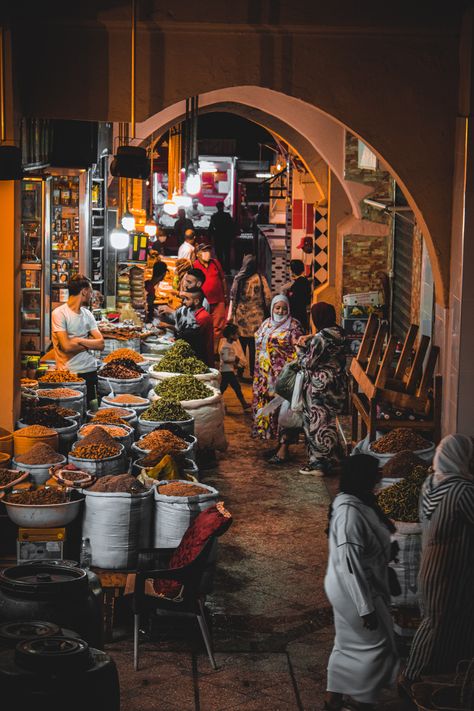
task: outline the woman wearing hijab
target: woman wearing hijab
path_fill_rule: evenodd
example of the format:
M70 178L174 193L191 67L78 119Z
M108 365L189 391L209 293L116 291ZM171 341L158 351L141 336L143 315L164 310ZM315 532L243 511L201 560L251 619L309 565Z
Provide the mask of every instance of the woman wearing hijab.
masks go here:
M229 312L229 320L234 322L238 328L240 336L240 341L244 355L248 348L248 356L250 375L253 379L255 362L255 334L267 316L271 298L271 293L266 279L257 272L256 260L253 255L246 255L243 259L241 268L234 279L231 290L231 306Z
M398 670L398 660L394 638L392 617L389 610L390 596L388 577L388 565L393 556L391 535L396 529L379 507L373 490L380 478L377 459L369 455L354 455L343 460L339 491L330 508L328 532L329 544L329 557L325 583L325 591L334 611L335 641L328 665L327 691L324 707L327 711L338 711L345 705L343 695L349 695L359 709L372 709L381 691L395 682Z
M291 317L287 297L283 295L277 295L272 300L270 310L270 317L264 321L255 335L256 347L256 358L253 385L253 415L254 419L253 436L265 439L276 438L278 430L278 420L279 408L275 411L268 415L262 415L260 411L275 397L275 384L278 376L285 365L296 358L296 341L302 336L302 329L298 321Z
M459 660L474 658L474 496L473 463L474 445L471 437L459 434L446 436L438 445L433 462L434 473L429 476L423 486L420 498L420 519L423 531L423 546L419 576L419 585L423 618L414 638L406 668L399 680L400 688L408 693L412 684L420 679L421 675L450 673L455 671Z
M308 465L301 469L300 473L315 473L328 475L338 444L338 438L335 417L343 410L347 396L346 354L347 350L343 329L336 324L336 316L334 306L324 302L319 302L311 307L312 320L318 333L302 337L298 343L298 362L304 374L303 387L303 423L308 452Z

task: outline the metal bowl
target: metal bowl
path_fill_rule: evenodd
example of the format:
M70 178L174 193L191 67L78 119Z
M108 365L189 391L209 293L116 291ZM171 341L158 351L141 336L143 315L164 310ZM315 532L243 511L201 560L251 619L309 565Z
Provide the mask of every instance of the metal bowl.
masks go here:
M70 523L75 519L79 512L83 497L79 499L64 503L47 505L33 505L19 504L3 501L10 519L16 524L21 527L32 528L39 528L62 527Z

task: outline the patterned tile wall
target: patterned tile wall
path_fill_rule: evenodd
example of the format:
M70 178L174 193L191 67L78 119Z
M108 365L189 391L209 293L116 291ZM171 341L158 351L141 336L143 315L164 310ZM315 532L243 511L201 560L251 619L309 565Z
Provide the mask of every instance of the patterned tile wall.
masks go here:
M328 208L324 207L316 206L314 212L314 287L316 288L325 283L328 279L328 213Z

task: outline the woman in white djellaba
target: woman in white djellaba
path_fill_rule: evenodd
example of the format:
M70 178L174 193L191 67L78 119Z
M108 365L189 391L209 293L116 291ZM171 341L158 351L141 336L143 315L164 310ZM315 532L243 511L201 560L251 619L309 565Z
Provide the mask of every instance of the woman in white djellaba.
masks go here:
M325 590L334 612L335 636L334 646L328 664L327 690L324 708L328 711L339 711L350 697L351 706L366 710L374 708L382 689L392 685L396 679L399 665L394 639L392 619L389 612L390 594L388 579L388 564L392 557L391 533L396 529L377 504L374 489L379 479L378 460L368 455L355 455L344 460L340 482L340 492L335 498L330 508L328 532L329 542L329 559L325 582Z

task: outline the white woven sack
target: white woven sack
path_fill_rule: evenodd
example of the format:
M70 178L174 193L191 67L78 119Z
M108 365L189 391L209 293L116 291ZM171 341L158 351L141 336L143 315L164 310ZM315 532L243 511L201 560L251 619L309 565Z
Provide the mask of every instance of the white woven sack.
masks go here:
M209 386L216 388L219 388L221 377L220 373L217 369L209 368L210 372L202 374L194 375L193 377ZM157 371L150 367L149 374L151 383L154 387L160 382L176 376L182 375L182 373L178 373L165 371Z
M393 561L389 564L396 572L402 592L399 596L392 596L392 603L399 606L418 607L420 600L418 586L418 577L421 559L422 547L422 531L420 523L395 522L397 530L392 536L392 540L398 541L399 549L397 556L397 562Z
M137 564L138 551L150 545L152 511L153 511L153 490L148 491L140 494L84 491L86 498L82 532L82 536L90 539L92 555L92 565L105 569L135 569Z
M206 489L208 493L189 497L178 497L159 495L158 486L176 482L164 481L159 481L154 488L154 496L155 508L154 513L153 546L157 548L174 548L178 546L184 534L192 522L200 512L215 504L219 496L218 491L212 487L202 484L198 484ZM190 484L186 481L178 480L183 483Z
M197 438L199 449L209 448L223 451L227 449L228 445L225 435L224 426L224 418L223 399L220 390L211 386L211 390L215 393L210 397L197 400L184 400L180 402L181 406L194 418L194 434ZM150 400L155 401L160 398L152 389L148 394Z

